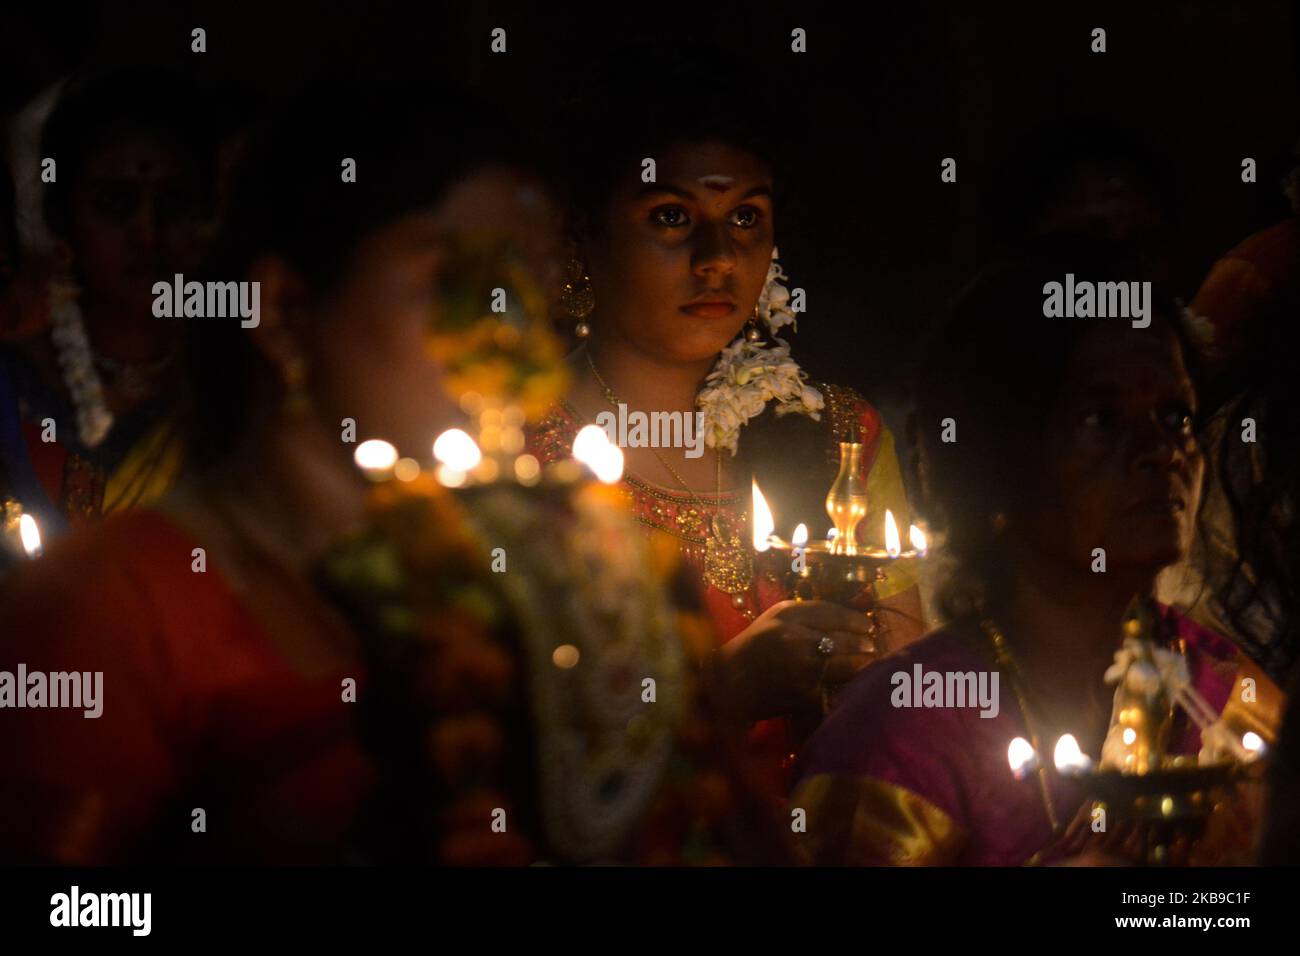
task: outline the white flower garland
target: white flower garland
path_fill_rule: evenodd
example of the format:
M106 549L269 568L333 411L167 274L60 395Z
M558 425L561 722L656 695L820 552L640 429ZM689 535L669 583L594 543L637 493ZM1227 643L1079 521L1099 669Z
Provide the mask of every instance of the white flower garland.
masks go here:
M723 349L697 398L697 405L704 415L705 441L709 447L729 449L734 456L737 451L740 430L749 420L761 414L769 401L777 400L776 415L799 413L818 421L825 402L820 392L806 383L807 375L790 356L790 344L774 334L785 325L797 326L795 314L789 307L790 293L778 280L788 279L777 261L778 252L774 247L767 280L758 300L758 316L768 327L774 346L748 341L743 334Z
M78 432L81 442L88 447L94 447L102 441L112 427L114 420L104 401L101 382L94 366L93 355L85 330L81 312L77 299L78 291L74 285L56 281L50 283L51 336L68 391L76 412Z

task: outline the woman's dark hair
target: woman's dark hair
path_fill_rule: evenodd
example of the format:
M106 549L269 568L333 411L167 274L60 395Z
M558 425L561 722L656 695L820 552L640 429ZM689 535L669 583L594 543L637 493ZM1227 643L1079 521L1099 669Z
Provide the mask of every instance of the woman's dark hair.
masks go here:
M193 165L205 210L210 210L214 196L219 135L214 108L209 98L196 86L179 75L163 71L125 70L76 76L65 85L41 132L41 156L57 160L57 180L45 187L44 214L47 227L57 236L66 236L70 221L72 189L90 158L99 150L133 135L152 134L168 143Z
M779 95L761 72L739 75L733 53L703 43L657 43L643 42L615 49L579 81L579 91L565 98L548 129L548 146L559 163L557 178L565 191L576 229L585 231L596 223L618 177L638 168L639 162L683 141L718 140L745 150L766 161L779 181L785 165L780 139L791 134L770 135L769 131L784 128L786 113Z
M1233 523L1234 552L1225 567L1215 568L1215 595L1236 641L1280 683L1300 659L1300 523L1295 512L1300 501L1300 402L1297 398L1294 364L1294 325L1300 313L1300 289L1295 289L1251 320L1246 330L1246 349L1232 379L1235 393L1219 413L1223 428L1213 465ZM1241 441L1244 417L1255 420L1256 442Z
M259 257L281 256L323 295L346 273L352 251L367 234L406 213L434 206L459 177L486 163L523 164L531 162L532 150L502 111L464 91L431 83L373 82L342 76L321 81L288 103L270 111L253 138L237 175L227 225L207 270L213 281L240 281ZM247 423L253 383L266 364L238 322L199 320L186 327L192 389L191 444L196 460L207 463L229 452ZM355 181L344 177L345 159L355 161Z
M1078 173L1091 167L1111 176L1128 176L1159 212L1167 230L1181 207L1175 185L1167 172L1171 164L1133 132L1104 117L1089 115L1073 115L1042 124L1020 136L1001 156L982 202L982 220L988 223L992 240L1012 246L1033 234L1037 224L1056 202L1064 198Z
M1141 279L1126 248L1073 236L1040 241L1034 251L985 271L960 295L947 322L929 344L914 380L915 407L909 428L916 451L913 462L922 500L920 509L934 530L944 532L949 569L937 596L939 611L948 620L964 618L999 600L1007 583L1004 575L1009 563L990 519L1001 512L1013 520L1046 479L1046 461L1040 456L1048 413L1059 393L1065 368L1077 339L1097 322L1118 322L1124 319L1073 319L1044 317L1044 285L1073 273L1077 281L1132 281ZM1170 326L1179 337L1190 374L1194 356L1185 344L1175 304L1156 292L1152 320ZM955 441L944 441L948 419L955 428Z

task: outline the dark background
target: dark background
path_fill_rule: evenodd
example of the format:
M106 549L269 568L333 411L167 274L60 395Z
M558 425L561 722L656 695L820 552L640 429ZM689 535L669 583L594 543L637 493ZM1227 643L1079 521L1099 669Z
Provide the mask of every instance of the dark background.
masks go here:
M809 308L794 339L795 355L815 376L856 386L883 407L897 429L908 361L951 297L993 251L987 194L996 175L1028 185L1045 172L1028 155L1007 153L1030 130L1077 115L1102 118L1144 145L1172 201L1173 293L1189 300L1213 260L1251 232L1288 214L1277 182L1290 168L1297 131L1297 12L1289 2L1155 2L1111 8L1099 4L999 8L968 4L906 7L727 4L610 4L600 7L518 3L408 4L366 1L353 4L222 4L171 2L68 7L28 3L0 14L0 110L12 110L68 70L93 62L170 64L193 70L223 96L227 122L238 126L262 101L291 89L321 69L348 63L399 65L417 75L448 74L509 100L523 113L537 115L603 50L636 34L673 46L701 36L721 42L738 74L773 79L799 106L770 116L771 128L789 137L796 159L788 181L778 186L797 199L798 218L778 226L778 242L791 284L806 289ZM490 54L489 32L498 25L508 30L508 53ZM956 184L940 182L940 160L950 155L959 161ZM1258 160L1258 182L1242 184L1239 165L1245 155ZM703 90L683 110L726 110ZM790 29L808 30L808 53L790 53ZM208 53L190 53L190 29L207 29ZM1091 29L1106 28L1108 53L1090 53Z

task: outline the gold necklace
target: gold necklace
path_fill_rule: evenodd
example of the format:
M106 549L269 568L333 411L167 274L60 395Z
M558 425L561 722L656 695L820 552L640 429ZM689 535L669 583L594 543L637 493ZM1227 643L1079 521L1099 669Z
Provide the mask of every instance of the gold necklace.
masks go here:
M733 596L733 604L750 588L753 577L753 561L751 552L744 544L738 528L720 512L716 501L710 523L710 534L706 537L703 576L708 583L723 592ZM651 447L651 452L665 469L701 509L701 514L708 514L709 508L687 484L658 451ZM617 395L601 376L588 351L584 350L586 360L607 401L616 408L623 404ZM721 499L721 476L722 464L721 449L715 449L717 465L717 483L716 498Z

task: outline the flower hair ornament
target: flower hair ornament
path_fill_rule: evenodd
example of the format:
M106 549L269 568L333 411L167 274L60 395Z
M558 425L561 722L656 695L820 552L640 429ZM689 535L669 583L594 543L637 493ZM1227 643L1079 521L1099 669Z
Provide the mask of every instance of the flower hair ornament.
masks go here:
M50 283L51 339L56 348L57 360L75 410L79 438L83 445L93 448L103 440L113 425L114 419L105 402L101 382L94 364L94 357L85 329L76 286L56 279Z
M777 416L798 412L818 421L825 402L820 392L807 383L807 375L790 356L790 344L775 334L787 324L797 330L796 316L789 306L790 292L780 281L788 279L777 260L778 250L774 248L766 282L759 297L754 316L765 324L772 344L766 345L761 334L752 338L744 333L723 349L697 398L697 406L703 412L705 441L709 447L737 452L740 429L751 419L761 414L769 401L777 400Z

